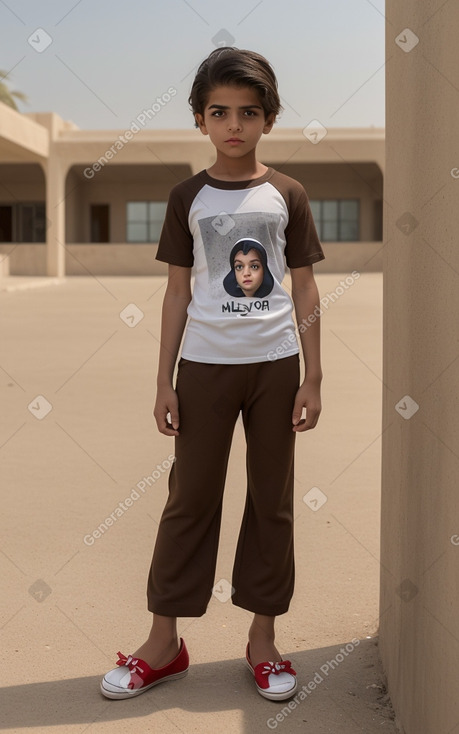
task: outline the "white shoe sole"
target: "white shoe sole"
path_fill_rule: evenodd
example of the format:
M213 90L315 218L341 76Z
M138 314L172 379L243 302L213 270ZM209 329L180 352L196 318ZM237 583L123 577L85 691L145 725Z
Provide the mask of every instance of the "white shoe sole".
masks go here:
M161 683L182 678L188 674L189 668L184 671L164 677L148 685L138 689L129 689L119 688L116 691L116 687L111 684L107 683L110 687L110 689L104 686L105 678L101 681L100 688L101 692L106 698L115 699L125 699L137 696L157 685Z

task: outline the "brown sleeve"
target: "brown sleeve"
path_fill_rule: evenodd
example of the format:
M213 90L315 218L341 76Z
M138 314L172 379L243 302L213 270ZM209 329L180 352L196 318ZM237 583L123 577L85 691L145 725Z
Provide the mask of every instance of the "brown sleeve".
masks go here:
M289 214L289 220L285 232L286 241L285 252L287 267L292 268L307 266L324 259L325 257L315 226L306 191L300 183L288 177L278 174L274 183L286 201Z
M179 183L171 190L168 201L165 218L160 236L156 259L175 265L186 267L192 267L194 262L193 249L193 238L188 225L188 215L194 196L194 186L187 186L187 181Z

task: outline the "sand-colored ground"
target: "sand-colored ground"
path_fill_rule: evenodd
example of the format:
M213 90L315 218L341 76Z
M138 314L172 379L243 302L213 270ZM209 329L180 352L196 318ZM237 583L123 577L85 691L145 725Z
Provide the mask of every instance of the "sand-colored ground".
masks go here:
M321 297L336 293L322 316L323 351L323 412L316 429L298 437L296 468L296 589L289 613L278 618L277 645L298 671L299 686L309 686L307 698L296 705L266 701L257 694L243 658L251 614L232 605L226 594L245 494L243 431L237 424L228 475L216 581L221 581L204 618L180 620L179 630L187 642L192 664L187 678L162 685L131 701L107 701L99 693L99 679L114 665L117 651L132 652L143 640L151 624L144 592L157 525L167 493L167 463L174 441L157 433L152 413L158 350L160 310L165 280L161 278L71 278L42 287L3 291L0 295L1 452L2 488L0 567L3 583L0 607L3 659L0 728L8 732L161 732L167 734L226 731L248 733L271 731L346 734L396 731L386 697L377 652L378 614L382 275L372 272L342 286L348 274L317 275ZM104 532L92 534L121 504L125 508ZM132 492L149 475L153 477L145 492ZM28 284L32 279L11 279L9 283Z

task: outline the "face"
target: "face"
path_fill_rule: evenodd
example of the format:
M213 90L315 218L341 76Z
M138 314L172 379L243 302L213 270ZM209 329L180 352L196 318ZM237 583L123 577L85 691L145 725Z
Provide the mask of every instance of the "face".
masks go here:
M246 296L253 296L261 285L263 280L264 272L259 253L255 249L251 249L245 256L241 250L237 253L234 260L234 267L236 279L238 284L241 288Z
M262 134L268 134L274 123L274 117L265 119L264 111L257 94L255 90L249 87L219 86L210 93L203 115L197 113L195 117L202 133L209 136L212 142L219 152L231 158L239 158L251 152L256 146Z

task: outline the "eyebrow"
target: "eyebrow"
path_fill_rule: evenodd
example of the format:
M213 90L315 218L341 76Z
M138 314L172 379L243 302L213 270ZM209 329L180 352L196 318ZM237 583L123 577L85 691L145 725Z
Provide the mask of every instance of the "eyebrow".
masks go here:
M214 104L208 107L208 109L213 109L226 110L231 108L229 106ZM255 105L240 106L239 109L243 109L242 110L255 108L258 109L262 109L261 105L257 105L253 104Z
M251 258L249 262L261 262L261 259L257 257L255 258ZM239 258L235 258L234 263L238 262L243 264L243 261Z

